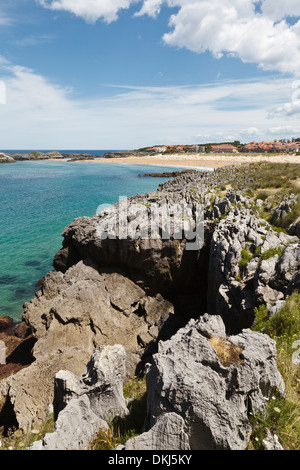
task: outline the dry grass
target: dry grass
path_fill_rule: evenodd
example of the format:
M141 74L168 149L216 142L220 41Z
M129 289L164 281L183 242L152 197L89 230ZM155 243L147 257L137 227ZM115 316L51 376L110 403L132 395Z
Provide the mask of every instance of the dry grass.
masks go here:
M241 355L243 351L242 347L237 345L232 344L228 339L220 337L213 337L209 339L210 343L215 350L219 358L222 365L226 367L232 364L241 364L242 362Z

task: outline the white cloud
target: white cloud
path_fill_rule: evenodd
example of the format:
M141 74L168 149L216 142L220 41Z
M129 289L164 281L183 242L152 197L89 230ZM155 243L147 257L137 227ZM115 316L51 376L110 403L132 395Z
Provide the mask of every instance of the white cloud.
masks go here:
M128 9L132 3L136 3L137 0L37 0L43 7L55 10L62 10L70 12L79 17L81 17L88 22L95 23L98 19L102 19L108 23L117 20L119 11L123 9Z
M290 101L286 102L277 106L271 108L268 114L270 118L277 116L285 118L289 118L289 119L297 117L300 113L300 80L296 80L291 84Z
M209 0L191 1L179 0L175 2L181 7L177 14L172 15L170 22L171 31L163 35L166 43L173 46L184 47L198 53L209 51L218 58L225 54L229 54L240 59L245 62L258 64L264 70L269 71L273 70L291 73L296 75L300 73L300 22L290 26L283 18L283 2L271 1L275 5L280 3L282 7L280 17L281 21L277 23L267 14L256 12L255 7L257 2L249 0Z
M163 1L161 0L145 0L140 11L135 14L135 16L138 16L147 15L151 17L156 17L160 12Z
M280 138L291 137L296 136L300 136L300 126L294 126L288 125L284 126L271 127L266 131L271 135L275 135L279 137Z
M300 75L300 20L296 21L300 16L300 5L299 0L37 0L42 6L55 10L63 10L68 11L91 22L102 19L108 23L117 20L119 11L136 4L140 7L135 16L147 15L153 17L158 15L162 6L178 9L177 13L171 15L169 25L171 30L163 35L163 39L168 45L188 49L198 53L210 51L217 59L226 54L236 57L246 63L254 63L266 71L277 71L296 75ZM286 21L290 16L294 19L293 23Z
M262 5L262 13L267 16L271 18L275 21L281 20L287 17L300 17L300 5L299 0L263 0Z
M246 129L243 129L241 132L246 135L251 136L256 136L260 135L261 131L255 127L250 127Z
M291 125L292 138L298 123L285 122L282 116L267 119L266 112L270 102L277 106L288 101L292 88L292 80L275 78L256 80L224 81L196 86L168 87L116 87L115 92L105 99L79 100L71 89L59 87L42 76L27 68L12 65L0 57L0 67L1 77L6 85L6 104L0 106L1 148L59 149L76 148L80 149L119 148L128 149L152 145L158 142L175 143L200 143L200 141L229 139L230 136L242 141L256 140L256 134L266 139L270 134L268 129ZM200 139L199 134L212 137ZM286 127L284 136L289 133Z

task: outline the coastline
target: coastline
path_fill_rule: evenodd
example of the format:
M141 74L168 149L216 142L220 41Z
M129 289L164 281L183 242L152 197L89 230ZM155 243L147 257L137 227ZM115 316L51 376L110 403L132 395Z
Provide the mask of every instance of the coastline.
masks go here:
M84 160L83 159L79 161L106 163L122 163L148 165L192 167L209 167L214 168L251 163L267 162L272 163L289 163L300 164L300 156L286 154L274 155L237 155L217 154L219 155L205 154L198 155L188 154L175 154L171 155L157 154L158 155L146 156L142 156L110 158L97 158ZM59 161L59 159L54 158L47 160Z

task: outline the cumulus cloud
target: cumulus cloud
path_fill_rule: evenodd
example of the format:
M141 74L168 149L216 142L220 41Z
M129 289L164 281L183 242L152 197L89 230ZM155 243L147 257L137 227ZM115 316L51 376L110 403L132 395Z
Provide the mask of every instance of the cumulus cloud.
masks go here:
M300 17L300 4L298 0L149 0L37 0L42 6L55 10L63 10L68 11L91 22L102 19L108 23L117 20L119 11L136 4L140 7L135 16L147 15L153 17L158 15L163 5L172 8L177 7L177 13L171 15L169 25L171 30L163 35L163 39L169 45L188 49L198 53L210 51L217 59L226 54L236 57L246 63L256 63L265 71L276 71L300 75L300 21L295 20ZM293 18L294 22L289 22L287 18Z
M95 23L98 19L102 19L108 23L117 20L119 11L123 9L128 9L130 5L137 2L139 0L37 0L43 7L55 10L62 10L70 12L79 17L81 17L88 22Z
M160 12L163 1L164 0L145 0L143 3L141 10L134 15L137 16L147 15L151 17L156 17Z
M276 71L298 75L300 71L300 21L289 23L286 17L291 16L294 2L278 0L266 0L259 2L252 0L174 0L173 4L179 6L179 11L171 16L170 21L171 31L164 35L164 41L170 45L188 49L200 53L208 51L218 58L226 54L236 57L247 63L256 63L265 71ZM300 8L299 3L294 12L293 16L300 16ZM257 7L261 7L260 12Z

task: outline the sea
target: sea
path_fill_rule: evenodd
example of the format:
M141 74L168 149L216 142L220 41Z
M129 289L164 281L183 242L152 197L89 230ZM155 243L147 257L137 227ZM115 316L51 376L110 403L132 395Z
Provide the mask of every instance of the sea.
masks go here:
M55 255L62 246L62 232L75 218L84 216L91 217L96 214L98 207L103 204L115 204L120 198L155 191L159 185L169 178L145 177L145 173L179 170L177 166L132 165L127 163L107 162L108 163L78 161L70 163L65 160L57 161L21 161L11 164L0 164L0 315L8 315L16 321L20 321L22 317L23 304L31 300L38 288L38 282L53 268L52 264ZM102 155L116 150L61 150L60 153ZM16 153L27 154L29 150L3 150L4 153ZM40 150L45 153L50 150Z

